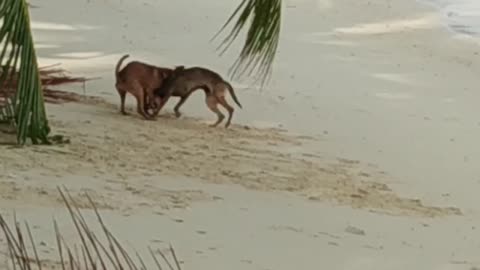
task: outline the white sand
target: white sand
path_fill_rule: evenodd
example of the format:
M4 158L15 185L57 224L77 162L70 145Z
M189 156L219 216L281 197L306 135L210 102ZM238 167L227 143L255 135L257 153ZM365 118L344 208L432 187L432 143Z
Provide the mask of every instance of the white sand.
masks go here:
M79 200L82 189L92 192L116 232L136 247L173 242L185 263L185 269L309 269L321 267L331 269L467 269L480 264L476 227L478 223L478 139L480 134L476 111L478 76L478 48L474 39L455 39L443 28L441 18L435 11L409 0L309 1L287 1L282 39L272 84L263 92L238 82L233 82L244 110L237 109L232 130L206 128L206 123L215 119L203 104L203 93L195 94L183 107L184 119L173 119L167 112L155 122L142 121L136 114L124 117L118 113L118 97L113 87L113 67L120 56L128 52L133 58L168 66L179 64L208 66L225 75L235 53L219 59L208 41L236 5L237 1L125 1L115 0L75 1L48 0L31 3L41 7L31 10L41 65L59 63L76 74L103 78L87 84L87 94L101 96L108 101L97 104L48 105L54 132L71 138L72 144L52 147L1 148L0 202L5 213L16 209L19 215L38 227L33 232L48 245L40 249L47 258L55 258L51 226L52 213L60 219L62 231L73 236L73 227L63 209L55 189L57 185L66 185ZM365 235L351 234L350 226L363 230ZM63 12L53 12L52 7L59 8ZM82 88L71 87L80 93Z

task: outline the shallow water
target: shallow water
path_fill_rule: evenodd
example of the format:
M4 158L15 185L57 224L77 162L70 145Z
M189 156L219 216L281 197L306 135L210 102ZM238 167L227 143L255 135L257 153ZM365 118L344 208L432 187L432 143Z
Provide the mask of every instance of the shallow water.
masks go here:
M475 0L422 0L422 1L438 8L445 15L445 19L449 27L454 31L461 34L471 35L476 37L480 36L480 2Z

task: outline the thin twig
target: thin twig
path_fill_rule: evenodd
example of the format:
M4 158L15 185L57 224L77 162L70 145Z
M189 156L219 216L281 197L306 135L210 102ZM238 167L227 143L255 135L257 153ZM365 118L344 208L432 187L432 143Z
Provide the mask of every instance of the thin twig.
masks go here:
M66 188L64 187L66 191L67 195L70 199L77 212L77 217L79 217L80 224L91 243L96 253L101 265L103 269L103 270L107 270L106 266L104 262L96 244L96 242L94 239L94 233L89 229L88 225L83 216L75 201ZM112 262L113 260L109 257Z
M129 255L122 246L116 238L112 233L108 231L109 235L114 242L114 243L120 251L124 259L129 266L130 270L138 270L137 266L133 263L133 261Z
M81 265L82 265L79 255L78 249L76 244L74 244L74 248L73 246L75 253L75 259L78 265L80 266L79 269L81 269Z
M35 259L36 257L37 265L39 270L42 270L41 263L40 259L39 258L35 243L34 242L33 237L31 232L30 227L27 222L25 222L25 226L26 226L29 237L31 241L33 252L34 250Z
M62 270L65 270L65 266L63 254L59 230L58 225L55 219L53 219L54 226L56 235L58 249L61 262L62 268Z
M1 226L3 231L7 238L7 240L11 241L11 245L12 245L14 251L16 252L16 250L20 250L20 247L14 236L13 232L12 231L9 227L2 215L0 215L0 226ZM18 256L17 254L14 255Z
M150 246L148 248L157 266L159 270L163 270L159 262Z
M174 269L166 257L160 249L158 249L158 251L161 256L167 264L169 266L170 270L174 270Z
M47 66L39 67L39 71L51 68L56 66L60 66L61 64L62 63L58 63L50 65Z
M69 248L67 251L70 263L70 268L71 270L75 270L74 261L72 254Z
M95 241L99 246L103 252L107 257L110 261L112 265L115 269L115 270L119 270L116 265L115 262L112 257L109 253L107 249L103 244L98 238L96 235L92 234L92 236ZM120 263L120 269L123 270L123 268Z
M136 255L142 266L142 268L143 270L147 270L147 268L143 260L137 251L135 250Z
M66 252L67 250L67 254L72 252L71 251L71 250L67 243L63 237L63 236L60 235L60 238L63 243L63 244L65 247ZM77 269L81 269L80 268L79 262L78 262L74 260L73 259L73 264L75 265Z
M19 258L13 245L12 240L8 232L9 230L8 226L5 222L2 215L0 215L0 225L7 241L7 244L14 269L16 269L16 265L15 260L19 260ZM21 264L22 263L18 262L19 267L22 269L23 269Z
M112 240L109 234L109 231L106 226L100 214L96 205L88 194L85 191L85 195L89 201L93 208L99 222L100 223L105 234L108 242L109 243L109 247L113 255L118 266L118 269L115 263L108 253L108 252L104 251L107 255L115 268L115 269L119 270L123 270L124 269L120 261L116 251L112 242Z
M62 191L59 187L57 187L59 192L63 199L70 213L72 219L79 235L83 245L85 247L87 256L92 267L95 267L94 264L93 260L92 255L91 255L83 235L79 226L78 223L77 219L75 218L75 214L72 209L72 208L68 202L67 198L65 196ZM93 270L97 269L95 268L93 268Z
M14 212L15 226L17 232L18 240L18 241L20 245L20 251L25 268L26 269L31 270L31 266L30 265L28 252L25 244L23 234L21 231L20 225L16 220L16 215Z
M181 270L181 268L175 252L171 244L169 245L170 249L171 252L177 267L177 270Z
M16 266L15 259L14 251L12 250L13 248L9 241L8 242L8 247L10 258L12 262L13 270L16 270Z
M89 270L88 263L85 252L85 247L82 247L82 253L85 266L86 269L84 270Z

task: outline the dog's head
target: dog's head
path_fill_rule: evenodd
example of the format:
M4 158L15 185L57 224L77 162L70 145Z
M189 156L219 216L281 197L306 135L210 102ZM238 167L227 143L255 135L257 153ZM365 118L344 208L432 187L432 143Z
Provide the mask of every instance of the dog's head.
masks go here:
M163 106L167 101L171 95L172 87L175 81L175 79L179 77L185 69L185 66L181 65L182 66L177 66L169 72L166 72L162 75L164 76L162 84L160 87L154 90L154 99L149 106L157 113Z

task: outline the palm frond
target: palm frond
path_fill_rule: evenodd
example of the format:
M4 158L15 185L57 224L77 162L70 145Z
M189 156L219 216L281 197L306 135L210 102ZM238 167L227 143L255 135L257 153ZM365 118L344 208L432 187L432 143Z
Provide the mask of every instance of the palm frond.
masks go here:
M48 144L49 141L47 137L50 131L46 114L38 66L30 24L28 5L25 0L0 0L0 20L2 23L0 29L0 92L8 101L6 107L0 111L4 115L0 119L8 120L14 125L16 130L18 144L24 144L29 137L34 145L41 143ZM14 89L14 95L7 95L13 91L9 91Z
M238 77L247 74L261 80L263 86L269 80L275 57L278 45L280 33L282 5L282 0L243 0L226 22L211 40L215 39L228 25L232 23L235 17L238 17L233 27L230 32L223 40L217 49L223 48L221 54L225 53L230 47L241 31L249 21L249 26L244 44L239 56L230 69L229 73L234 77ZM257 75L253 75L256 71Z

